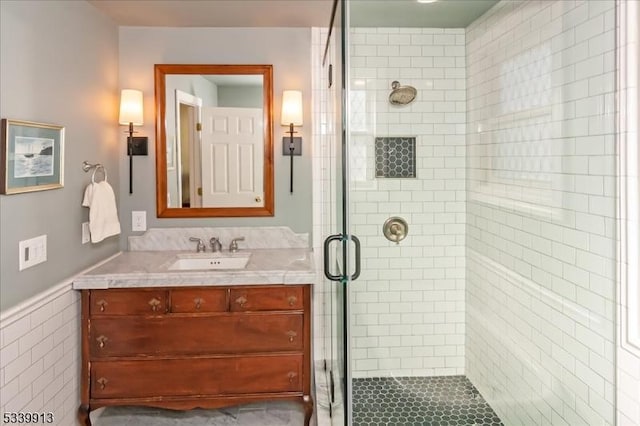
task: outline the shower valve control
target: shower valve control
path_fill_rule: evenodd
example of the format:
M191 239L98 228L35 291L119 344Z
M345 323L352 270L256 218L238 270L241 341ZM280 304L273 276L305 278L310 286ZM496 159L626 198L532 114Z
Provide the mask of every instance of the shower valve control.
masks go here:
M388 240L397 244L407 236L408 232L408 226L407 221L400 217L391 217L386 220L383 226L383 234Z

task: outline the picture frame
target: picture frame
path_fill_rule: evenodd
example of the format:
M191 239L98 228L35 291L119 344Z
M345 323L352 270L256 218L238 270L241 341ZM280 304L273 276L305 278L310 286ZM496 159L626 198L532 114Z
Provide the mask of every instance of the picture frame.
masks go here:
M64 127L57 125L9 119L1 119L0 159L0 194L13 194L62 188L64 183Z

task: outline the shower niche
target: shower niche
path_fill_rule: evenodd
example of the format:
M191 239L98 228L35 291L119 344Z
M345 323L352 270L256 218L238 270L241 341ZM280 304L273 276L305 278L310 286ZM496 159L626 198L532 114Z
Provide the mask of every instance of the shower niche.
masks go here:
M375 178L416 178L416 137L377 137L375 140Z

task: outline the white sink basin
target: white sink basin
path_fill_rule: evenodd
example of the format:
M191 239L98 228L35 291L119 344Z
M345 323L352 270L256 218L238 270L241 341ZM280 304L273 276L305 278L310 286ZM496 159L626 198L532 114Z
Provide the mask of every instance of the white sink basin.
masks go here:
M239 254L227 255L215 255L211 254L205 255L178 255L178 259L167 268L170 270L215 270L238 269L244 269L249 261L250 253L237 253Z

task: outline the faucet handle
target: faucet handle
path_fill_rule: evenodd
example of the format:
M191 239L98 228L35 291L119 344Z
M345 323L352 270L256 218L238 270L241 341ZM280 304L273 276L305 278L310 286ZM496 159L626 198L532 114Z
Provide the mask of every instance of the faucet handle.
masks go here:
M210 240L210 244L212 249L212 252L218 252L222 251L222 246L219 240L220 239L216 237L212 237Z
M240 241L244 241L245 239L245 237L243 237L233 238L230 244L229 249L232 252L237 252L238 250L238 246L237 242Z
M202 239L194 237L190 237L189 240L192 241L197 242L197 252L205 252L206 247Z

